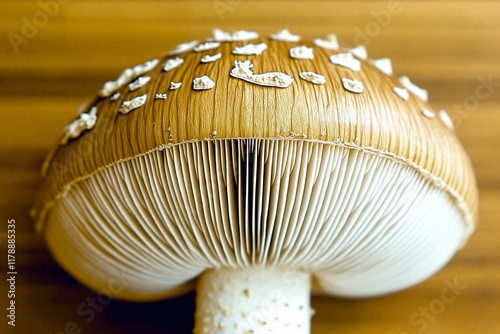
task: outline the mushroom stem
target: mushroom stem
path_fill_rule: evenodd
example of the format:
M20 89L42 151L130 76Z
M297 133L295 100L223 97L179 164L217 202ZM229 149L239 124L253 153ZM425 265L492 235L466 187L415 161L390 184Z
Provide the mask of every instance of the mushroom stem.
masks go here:
M310 320L312 312L310 306L310 275L299 271L274 269L270 268L257 268L237 269L223 268L207 270L199 279L197 294L197 309L195 315L195 326L194 333L198 334L253 333L274 333L305 334L310 333Z

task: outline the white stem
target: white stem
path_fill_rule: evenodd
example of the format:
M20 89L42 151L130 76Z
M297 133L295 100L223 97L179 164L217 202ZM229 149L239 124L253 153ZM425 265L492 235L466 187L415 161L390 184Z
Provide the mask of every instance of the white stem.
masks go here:
M310 334L310 320L312 312L310 306L310 275L296 271L262 268L236 269L223 268L206 271L199 279L197 294L197 308L195 316L195 325L194 334L236 334L278 333L297 334Z

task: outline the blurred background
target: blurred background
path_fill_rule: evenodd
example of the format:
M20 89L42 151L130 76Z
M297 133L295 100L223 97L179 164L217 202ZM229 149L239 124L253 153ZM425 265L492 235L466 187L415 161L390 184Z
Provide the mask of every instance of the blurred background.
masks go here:
M39 169L44 157L62 133L63 129L77 114L78 107L95 94L105 81L114 80L124 68L158 56L181 42L209 37L213 28L257 30L264 35L286 28L308 39L335 33L343 45L366 44L371 58L391 57L396 75L407 75L416 83L429 91L431 104L436 108L446 109L455 121L456 131L470 155L476 168L481 196L479 227L467 246L440 272L422 284L397 294L367 300L352 300L313 296L311 305L317 310L312 322L312 333L381 333L398 334L421 333L500 333L500 152L498 145L500 138L500 1L258 1L244 0L154 1L1 0L0 7L0 244L2 268L6 268L7 241L7 221L15 218L17 244L16 327L7 326L5 314L8 305L6 280L2 279L0 328L2 333L189 333L193 327L194 293L168 301L144 304L129 303L113 300L94 308L94 313L79 316L77 309L92 302L97 294L80 285L58 266L45 248L43 240L36 234L28 215L40 178ZM460 286L452 302L444 302L443 294L453 284Z

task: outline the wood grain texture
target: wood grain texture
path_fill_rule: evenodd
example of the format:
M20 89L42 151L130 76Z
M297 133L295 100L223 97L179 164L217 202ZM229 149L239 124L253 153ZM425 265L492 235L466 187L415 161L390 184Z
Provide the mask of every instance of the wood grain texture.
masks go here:
M114 300L91 318L76 313L78 306L97 295L78 284L57 266L34 231L28 212L40 180L39 169L44 157L62 133L63 127L75 117L77 107L99 89L103 82L115 78L122 69L148 59L181 42L207 35L214 26L227 30L243 28L269 34L286 27L310 39L320 32L338 34L341 43L355 45L356 27L364 31L375 20L371 12L387 8L387 1L236 1L221 19L215 10L213 1L140 1L72 1L60 6L58 12L15 52L6 36L9 32L21 34L23 16L30 20L41 9L37 1L24 1L2 1L0 13L0 104L0 206L3 220L16 219L19 275L17 284L18 326L6 329L8 333L40 332L62 333L68 321L75 321L83 333L116 332L189 333L193 325L194 295L151 304L131 304ZM478 77L500 81L498 57L500 50L500 3L493 1L401 1L402 12L391 16L389 24L367 40L370 56L376 58L391 56L396 73L407 75L430 92L430 102L436 109L447 108L457 124L457 133L471 157L478 177L481 198L478 229L468 244L447 267L423 284L398 294L367 300L348 300L314 296L311 303L317 311L312 323L312 333L417 333L423 325L413 326L408 317L439 298L447 280L456 279L467 287L442 313L428 320L424 333L497 333L500 329L498 314L500 295L500 249L499 244L500 156L497 146L500 125L498 84L491 86L491 94L476 105L472 104L480 81ZM2 292L3 306L7 302L6 293ZM1 242L2 253L6 248L4 238ZM4 320L0 328L8 328ZM3 226L0 233L7 233Z

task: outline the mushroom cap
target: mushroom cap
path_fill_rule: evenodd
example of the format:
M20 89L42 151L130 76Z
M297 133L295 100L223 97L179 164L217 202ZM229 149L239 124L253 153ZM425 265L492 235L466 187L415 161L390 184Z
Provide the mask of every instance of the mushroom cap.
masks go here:
M442 267L468 238L474 227L479 202L473 168L444 111L437 112L425 101L428 95L405 78L399 82L393 75L389 59L365 60L364 48L337 47L331 34L326 40L309 41L283 37L264 38L250 32L224 33L218 30L205 42L186 42L167 54L124 71L117 80L108 82L77 120L72 122L59 145L46 161L43 181L31 214L58 262L79 280L97 291L106 287L112 277L127 276L127 286L115 295L119 298L134 300L153 300L182 293L191 287L192 280L208 268L262 266L285 267L309 271L315 276L318 292L349 296L367 296L396 291L420 282Z

